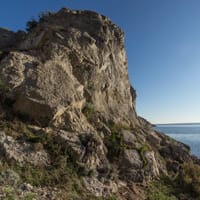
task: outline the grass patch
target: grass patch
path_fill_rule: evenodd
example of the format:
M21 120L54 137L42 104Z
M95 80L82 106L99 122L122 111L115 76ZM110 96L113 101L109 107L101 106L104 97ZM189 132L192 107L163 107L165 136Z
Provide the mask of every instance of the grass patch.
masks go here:
M1 200L15 200L19 199L19 195L18 191L15 190L17 189L11 186L1 186L0 190L1 196ZM24 192L24 193L21 197L20 195L20 200L34 200L38 199L37 196L37 194L32 192Z
M71 194L79 196L80 195L87 194L87 192L83 186L81 180L80 176L77 174L76 170L73 165L68 158L68 155L64 155L64 153L60 151L60 155L56 153L57 154L57 158L53 160L52 161L50 166L46 167L40 167L32 166L31 164L27 163L20 164L13 160L11 161L2 161L0 169L0 173L8 169L12 170L18 174L20 178L20 182L22 183L24 182L29 183L34 186L41 187L55 187L59 188L62 192L61 192L63 197L64 194ZM30 196L25 199L30 199L31 194ZM65 199L64 197L61 199Z
M73 180L78 178L75 165L70 151L67 147L64 147L58 143L55 133L48 133L41 131L41 133L35 134L29 130L27 126L21 122L17 121L13 123L9 123L9 127L4 127L4 131L9 135L20 141L24 141L31 142L36 149L37 150L43 148L48 152L51 161L51 165L47 167L35 167L28 163L19 164L14 161L2 161L2 165L0 171L7 169L11 169L19 174L22 180L36 186L63 186Z
M4 200L15 200L17 196L15 192L14 188L13 188L10 186L6 186L2 188L2 193L4 194L2 198Z
M160 180L153 181L150 185L147 192L147 200L178 200L173 194L174 189L171 182L169 182L169 179L165 177L161 177Z
M37 137L27 126L26 124L14 118L12 122L8 121L0 121L0 129L4 131L7 135L12 136L14 139L19 140L23 140L30 141L30 142L34 141Z
M104 199L102 200L117 200L119 199L115 196L110 196Z
M35 193L29 192L28 193L23 196L25 197L22 197L22 200L36 200L37 199L37 195Z
M51 162L49 166L33 166L28 163L18 163L14 160L6 160L6 158L1 162L0 167L0 173L5 171L9 169L15 172L19 175L21 183L25 182L38 187L55 187L55 186L61 190L60 199L68 199L69 194L75 197L86 197L88 194L83 185L74 160L71 152L69 148L64 146L60 144L55 133L53 132L46 132L42 131L35 133L31 132L29 128L24 123L17 121L13 123L8 123L10 127L4 127L8 134L15 138L16 140L23 141L31 142L35 148L41 148L45 149L48 153L50 157ZM31 195L30 195L25 199L31 199ZM78 199L84 199L80 198Z

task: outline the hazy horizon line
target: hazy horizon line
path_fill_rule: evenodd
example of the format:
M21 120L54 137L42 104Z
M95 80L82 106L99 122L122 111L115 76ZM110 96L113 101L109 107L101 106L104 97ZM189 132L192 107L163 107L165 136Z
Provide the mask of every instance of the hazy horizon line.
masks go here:
M166 123L155 123L155 125L179 125L177 124L189 125L200 124L200 122L170 122Z

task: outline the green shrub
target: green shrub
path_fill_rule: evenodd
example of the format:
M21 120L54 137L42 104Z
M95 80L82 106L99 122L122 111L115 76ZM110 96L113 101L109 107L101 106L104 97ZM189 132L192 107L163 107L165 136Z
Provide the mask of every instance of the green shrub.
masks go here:
M195 164L192 162L187 163L183 164L181 172L177 178L177 180L180 185L182 185L183 189L188 193L189 193L193 196L200 198L200 165Z
M22 122L17 120L18 119L15 119L11 122L8 121L1 124L3 129L6 134L11 136L16 139L22 139L30 142L34 142L37 138L37 136L31 131L30 130L25 123Z
M87 103L83 109L82 111L85 116L90 123L94 123L96 120L96 112L94 108L94 105L90 103Z
M173 188L171 184L171 183L168 182L169 180L163 177L162 176L160 180L153 181L150 185L147 192L147 200L178 200L173 194Z
M195 200L200 199L200 165L195 164L192 162L187 162L189 163L184 163L181 170L178 175L173 178L171 177L161 177L160 180L154 181L149 186L147 194L148 200L175 200L179 199L181 200L190 199L194 199Z
M123 128L119 125L112 123L110 124L108 124L108 126L111 132L111 135L109 135L106 137L105 138L105 143L107 147L108 151L107 156L108 158L111 162L114 161L119 158L119 156L121 153L124 147L123 148L122 139L120 133L120 132L122 129Z
M11 186L0 186L1 189L0 194L1 192L1 197L0 199L3 200L15 200L19 199L19 194L17 190L15 190L17 189ZM20 197L20 200L34 200L38 199L37 196L37 194L30 192L25 192L24 191L23 196Z
M123 147L121 145L121 138L119 134L111 133L111 137L110 135L108 139L106 139L106 145L108 149L108 153L107 156L110 161L114 161L119 158L119 156L122 151Z
M18 173L22 181L30 183L31 185L40 186L62 186L68 184L74 180L78 180L77 170L71 154L70 149L63 147L58 143L55 133L50 133L42 132L36 135L29 130L26 125L20 122L17 122L10 125L8 134L12 135L13 133L17 132L20 134L15 136L16 139L25 140L34 143L34 148L39 149L44 149L48 152L51 161L51 165L47 167L40 167L32 166L31 164L27 163L20 164L15 162L14 160L3 162L0 168L0 173L6 169L10 169Z
M37 27L37 26L39 23L40 22L46 21L48 18L50 16L54 14L53 12L41 12L38 17L39 18L38 22L36 19L32 18L31 20L27 21L26 25L26 29L28 32L32 30Z
M41 12L39 15L39 22L41 22L45 21L51 16L55 14L54 12L44 11L46 12Z
M27 21L26 25L26 29L28 32L32 30L37 27L38 23L33 17L30 21Z
M2 196L4 196L3 199L4 200L16 200L17 196L13 187L9 186L6 186L2 188L2 191L4 195Z
M29 192L28 193L23 196L25 197L22 197L22 200L36 200L37 199L37 195L35 193Z
M104 199L102 200L117 200L119 199L115 196L110 196L108 197L107 197Z
M108 159L112 162L118 159L120 155L123 151L125 149L133 149L133 147L131 146L126 145L123 141L121 134L121 131L124 130L130 130L130 127L124 125L119 123L115 124L117 123L110 122L112 123L106 125L110 129L111 133L111 134L106 136L104 140L105 144L107 147L108 151L107 155Z

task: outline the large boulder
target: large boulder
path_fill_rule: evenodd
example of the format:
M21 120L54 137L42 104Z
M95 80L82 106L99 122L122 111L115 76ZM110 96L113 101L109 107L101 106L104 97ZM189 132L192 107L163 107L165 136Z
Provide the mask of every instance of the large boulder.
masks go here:
M129 168L140 169L143 167L143 162L140 155L137 150L131 149L126 149L128 150L124 150L123 159L122 161L123 165L124 168L127 169Z

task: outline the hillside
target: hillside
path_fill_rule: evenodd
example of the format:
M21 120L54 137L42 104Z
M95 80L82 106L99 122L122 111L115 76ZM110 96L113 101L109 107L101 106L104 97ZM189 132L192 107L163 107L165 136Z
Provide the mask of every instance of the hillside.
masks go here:
M199 160L190 154L189 147L166 136L154 130L151 124L146 120L137 116L135 107L136 99L136 92L130 84L127 67L127 59L124 44L124 32L108 18L92 11L76 11L64 8L56 13L47 13L42 15L38 22L32 21L28 22L28 32L19 31L16 33L0 28L0 150L0 199L58 199L89 200L98 199L117 200L196 199L200 198Z

